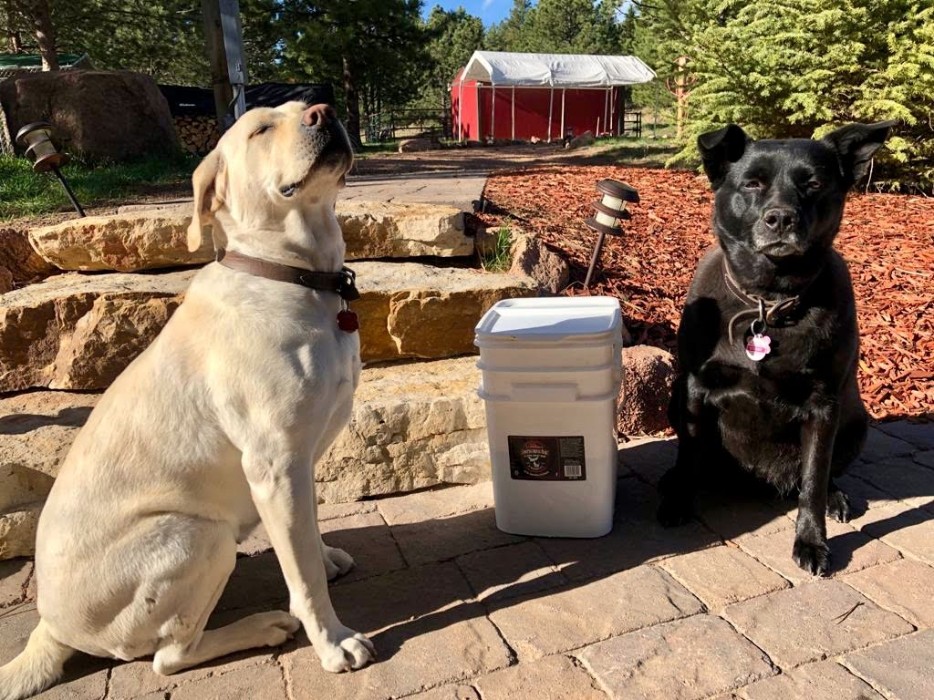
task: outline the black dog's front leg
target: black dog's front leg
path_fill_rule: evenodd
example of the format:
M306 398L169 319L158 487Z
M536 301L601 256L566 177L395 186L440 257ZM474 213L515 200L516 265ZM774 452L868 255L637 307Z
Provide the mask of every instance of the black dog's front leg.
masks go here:
M693 515L693 504L697 489L701 447L701 412L703 404L703 394L695 377L687 373L676 381L669 410L669 419L678 436L678 451L675 465L665 473L659 483L661 501L657 516L662 526L669 527L687 523Z
M792 555L796 563L803 569L813 574L822 575L827 571L830 558L826 535L826 518L832 458L838 420L838 411L835 406L812 416L803 423L801 431L801 453L802 465L796 533Z

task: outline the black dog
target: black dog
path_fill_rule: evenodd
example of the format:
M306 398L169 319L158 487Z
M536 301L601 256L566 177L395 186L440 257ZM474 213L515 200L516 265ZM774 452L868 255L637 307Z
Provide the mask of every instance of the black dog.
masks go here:
M740 466L785 492L799 488L799 508L792 556L799 566L814 574L825 574L829 561L825 514L845 523L849 518L848 500L832 481L860 453L869 421L857 388L858 331L853 293L847 266L832 246L841 221L846 193L866 172L873 153L882 145L893 122L843 127L819 141L802 139L753 141L735 124L701 136L698 141L704 168L716 193L712 226L720 244L703 257L691 285L678 334L680 374L674 386L668 417L679 438L677 462L662 478L659 520L666 525L680 524L690 518L695 490L710 482L713 468Z

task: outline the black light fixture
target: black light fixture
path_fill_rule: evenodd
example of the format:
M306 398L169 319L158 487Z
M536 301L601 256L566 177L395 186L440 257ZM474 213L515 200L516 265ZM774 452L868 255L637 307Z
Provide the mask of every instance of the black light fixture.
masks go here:
M626 202L639 203L639 196L637 190L625 183L611 179L605 179L597 182L597 188L602 194L602 198L593 202L595 210L595 215L585 220L585 224L591 229L597 232L598 236L584 283L584 289L588 288L595 268L599 259L606 234L617 236L622 234L622 221L630 219L631 215L626 209Z
M58 151L51 138L51 132L52 126L46 122L33 122L22 127L17 133L16 141L26 149L26 155L34 159L33 168L35 172L52 172L58 179L79 216L85 218L86 214L60 171L60 167L66 164L70 159L70 155Z

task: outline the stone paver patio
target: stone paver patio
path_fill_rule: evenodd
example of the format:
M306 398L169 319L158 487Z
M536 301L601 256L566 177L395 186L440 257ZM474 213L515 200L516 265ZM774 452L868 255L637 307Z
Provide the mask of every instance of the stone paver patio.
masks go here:
M495 529L490 484L450 488L358 503L321 507L326 542L352 552L358 568L332 584L332 598L344 623L370 634L380 655L376 664L354 674L333 675L323 672L304 634L281 648L251 651L172 677L155 676L148 661L118 664L77 655L66 667L67 681L39 697L85 699L205 700L238 698L264 700L417 698L421 700L618 699L869 700L931 700L934 689L934 424L888 423L874 428L864 456L842 483L852 496L856 517L849 525L830 525L833 570L825 580L806 576L791 563L795 502L720 495L703 498L695 523L665 531L654 524L655 482L674 456L671 441L643 440L621 445L616 522L613 533L599 540L559 540L510 536ZM253 611L286 606L287 593L274 555L261 531L242 544L242 557L210 624L223 625ZM36 620L31 560L0 562L0 664L21 650Z

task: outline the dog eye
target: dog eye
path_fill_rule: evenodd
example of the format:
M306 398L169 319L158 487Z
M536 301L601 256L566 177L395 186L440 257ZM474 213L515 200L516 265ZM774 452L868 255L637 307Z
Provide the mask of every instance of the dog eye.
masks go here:
M824 183L818 180L811 180L807 183L808 189L816 191L816 190L820 190L824 187Z
M746 181L743 185L744 189L751 190L758 190L762 188L762 183L758 180L753 179Z
M268 124L261 126L257 129L251 134L250 138L260 135L266 132L272 128L272 125Z

